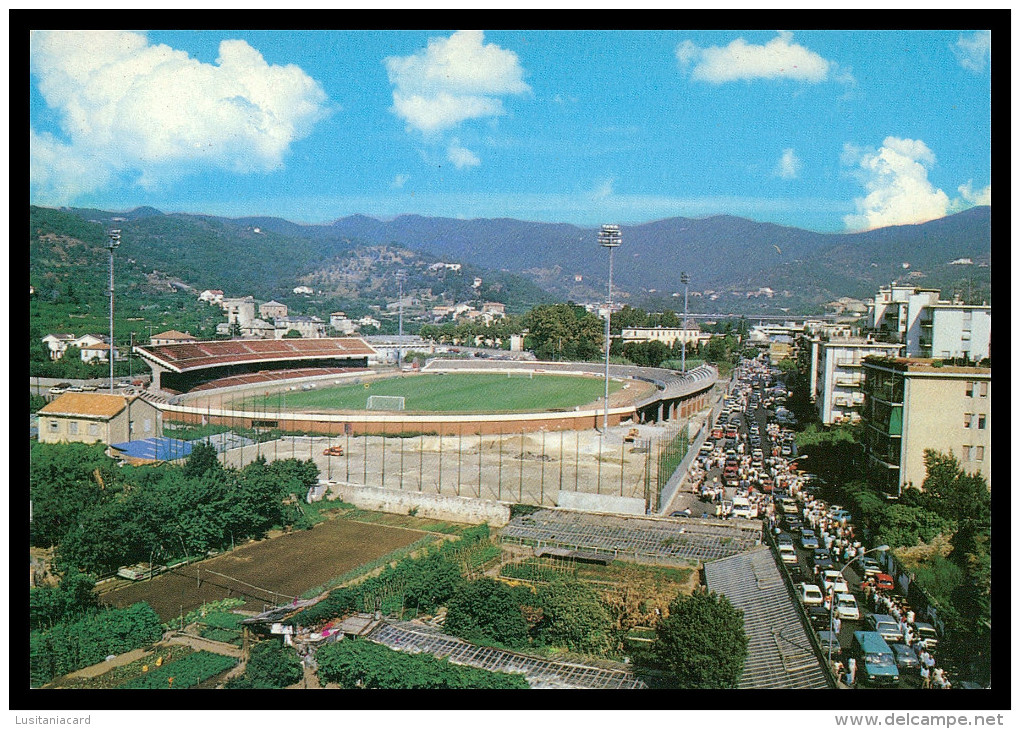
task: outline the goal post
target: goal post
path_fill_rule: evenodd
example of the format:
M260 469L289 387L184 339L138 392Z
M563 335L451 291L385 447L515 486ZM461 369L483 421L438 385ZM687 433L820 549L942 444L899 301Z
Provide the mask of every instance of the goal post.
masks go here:
M506 372L508 379L520 378L533 379L534 372L530 370L526 371L510 371Z
M403 411L405 408L405 400L404 396L394 396L372 395L367 398L366 407L367 410L398 411Z

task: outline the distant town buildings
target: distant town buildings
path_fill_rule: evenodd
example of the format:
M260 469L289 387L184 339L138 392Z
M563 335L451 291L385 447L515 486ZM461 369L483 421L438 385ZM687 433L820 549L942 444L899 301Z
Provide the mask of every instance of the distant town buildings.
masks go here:
M286 317L288 314L288 308L285 304L272 300L259 306L259 317L269 319L274 319L277 317Z
M676 342L682 342L689 346L705 343L711 338L711 334L702 332L698 327L684 329L680 327L626 327L621 329L621 340L623 344L634 342L641 343L645 342L658 341L671 348Z
M82 351L82 361L88 361L94 358L103 358L108 357L107 337L98 335L88 334L77 336L71 333L55 333L44 336L42 340L47 346L51 360L58 360L62 358L68 347L75 347ZM101 349L93 349L100 345L105 345L105 355ZM85 355L86 350L90 353Z
M228 325L232 325L237 324L241 329L249 326L256 317L256 307L254 298L250 296L234 298L224 298L221 304L228 317Z
M314 293L313 288L306 286L298 286L293 289L293 294L306 295L310 295Z
M921 487L925 477L924 450L931 449L956 456L964 470L982 475L991 485L991 367L949 365L939 360L915 358L867 358L862 362L864 403L862 410L869 479L893 494L908 486Z
M211 304L218 304L222 303L224 296L224 292L221 290L204 290L199 295L199 300L207 302Z
M197 341L197 338L186 332L183 333L175 330L170 330L160 333L151 335L149 345L166 345Z
M326 322L316 316L288 316L275 318L275 329L274 333L275 339L283 339L288 332L294 330L300 333L303 338L322 338L326 336Z

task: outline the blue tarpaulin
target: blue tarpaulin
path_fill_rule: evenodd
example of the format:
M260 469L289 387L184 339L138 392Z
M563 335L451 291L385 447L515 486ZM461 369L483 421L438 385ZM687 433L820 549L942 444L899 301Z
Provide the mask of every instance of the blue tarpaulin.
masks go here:
M140 459L169 461L189 456L192 450L192 444L187 441L161 437L114 444L112 447L127 456Z

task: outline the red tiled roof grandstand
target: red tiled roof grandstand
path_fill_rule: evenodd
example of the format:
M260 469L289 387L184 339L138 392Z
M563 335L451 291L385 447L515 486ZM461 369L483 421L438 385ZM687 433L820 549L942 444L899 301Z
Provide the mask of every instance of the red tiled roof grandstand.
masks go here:
M353 372L369 372L369 368L338 367L334 368L309 368L281 371L262 371L250 374L224 377L205 383L193 388L190 392L195 392L239 385L277 382L289 379L315 376L347 374Z
M374 353L373 349L359 338L325 338L321 339L203 341L191 343L135 347L139 354L165 368L180 373L192 370L239 363L280 360L315 359L326 357L366 357Z
M360 338L347 338L202 341L161 345L138 346L134 349L152 369L154 387L181 394L220 379L254 375L268 370L291 371L313 368L367 368L369 356L375 354L375 350Z

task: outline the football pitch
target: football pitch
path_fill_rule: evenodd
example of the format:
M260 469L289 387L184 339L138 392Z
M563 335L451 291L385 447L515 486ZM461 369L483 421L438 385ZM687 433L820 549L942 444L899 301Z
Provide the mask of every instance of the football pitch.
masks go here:
M318 385L314 390L297 390L244 399L245 407L264 408L268 411L319 410L338 410L365 411L369 396L399 396L405 398L404 410L414 412L456 412L467 413L526 412L569 409L594 402L604 395L605 384L602 378L536 374L532 378L502 374L465 374L414 375L341 386ZM610 380L610 394L622 388L622 383Z

